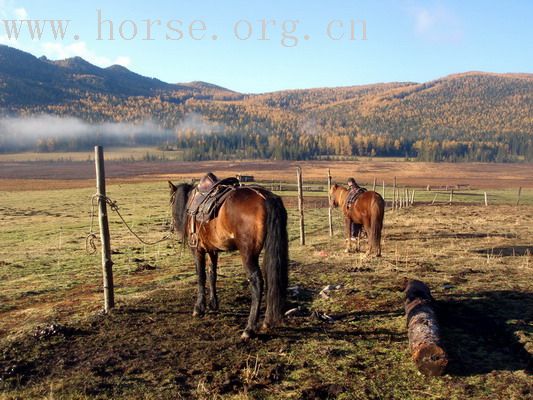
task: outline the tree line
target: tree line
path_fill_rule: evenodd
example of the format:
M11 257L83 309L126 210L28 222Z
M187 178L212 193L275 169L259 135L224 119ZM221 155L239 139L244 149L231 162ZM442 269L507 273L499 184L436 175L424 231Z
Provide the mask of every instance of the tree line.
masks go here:
M346 157L400 157L424 161L477 162L500 162L533 161L533 147L532 122L530 110L532 81L530 77L512 76L466 75L442 79L426 84L387 84L356 87L301 90L240 97L226 97L206 99L180 96L172 93L149 97L119 97L108 94L89 94L81 99L61 104L23 107L16 110L19 116L42 114L76 117L91 125L110 122L142 124L149 120L163 129L157 132L144 132L133 135L115 136L99 132L97 136L70 138L41 137L31 145L35 151L71 151L86 150L96 144L108 146L153 146L176 151L176 157L185 160L270 159L279 160L301 160ZM0 151L21 150L2 142L0 131Z

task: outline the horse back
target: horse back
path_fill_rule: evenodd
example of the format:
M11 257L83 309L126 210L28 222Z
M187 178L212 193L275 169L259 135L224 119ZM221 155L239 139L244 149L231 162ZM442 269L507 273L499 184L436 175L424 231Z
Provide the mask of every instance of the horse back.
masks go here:
M357 198L356 202L352 204L349 211L350 211L359 215L371 215L374 204L376 204L380 209L384 207L384 201L381 195L374 191L369 190L363 193Z
M258 254L262 248L265 235L266 208L265 203L266 193L259 190L245 187L240 187L233 190L225 200L220 209L216 218L210 221L206 227L207 236L204 238L214 246L222 250L247 249L251 249Z

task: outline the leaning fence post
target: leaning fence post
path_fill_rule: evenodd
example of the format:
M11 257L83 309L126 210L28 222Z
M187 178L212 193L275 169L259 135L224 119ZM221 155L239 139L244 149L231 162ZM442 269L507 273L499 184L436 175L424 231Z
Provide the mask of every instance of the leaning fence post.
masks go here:
M301 245L305 245L305 235L304 222L303 199L303 193L302 172L301 167L297 167L297 173L298 195L298 204L300 219L300 243Z
M328 192L328 211L329 231L329 236L332 237L333 235L333 225L332 216L331 195L330 191L332 184L332 179L329 167L328 170L328 184L327 188Z
M114 292L112 266L111 254L110 237L107 213L106 192L105 175L103 146L95 146L96 181L98 202L99 216L100 236L102 244L102 265L103 277L104 299L104 310L107 314L114 306Z
M521 195L522 187L519 187L517 197L516 207L517 206L519 205Z

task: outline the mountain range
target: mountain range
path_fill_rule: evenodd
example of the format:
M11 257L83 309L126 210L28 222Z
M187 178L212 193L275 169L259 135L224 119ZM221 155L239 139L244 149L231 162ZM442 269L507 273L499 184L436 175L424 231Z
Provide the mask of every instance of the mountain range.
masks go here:
M518 135L521 141L530 140L533 135L533 74L472 72L460 73L423 83L409 82L396 82L344 87L289 90L260 94L244 94L206 82L170 83L137 74L119 65L101 69L78 57L56 61L38 57L0 44L0 109L4 115L52 114L73 116L89 122L139 122L151 119L167 129L181 130L189 114L199 116L206 125L216 127L216 132L228 133L274 135L296 140L300 146L304 136L346 136L350 142L362 136L374 141L382 137L394 143L409 140L413 143L422 138L440 141L462 142L466 147L473 142L485 141L497 143ZM334 150L343 154L357 153L352 144L351 150Z

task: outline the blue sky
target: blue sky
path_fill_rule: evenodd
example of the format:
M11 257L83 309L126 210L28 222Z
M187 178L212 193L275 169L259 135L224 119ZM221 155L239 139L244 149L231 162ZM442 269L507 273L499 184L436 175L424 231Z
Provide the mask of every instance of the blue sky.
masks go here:
M473 70L497 72L533 72L533 1L527 0L490 2L477 0L464 1L412 0L359 1L355 0L259 1L207 0L167 1L89 1L76 3L72 1L46 1L0 0L0 43L54 59L79 56L102 67L119 63L138 73L175 83L201 80L244 92L260 92L297 88L356 85L370 83L396 81L427 81L449 74ZM31 39L23 24L19 39L9 39L3 20L14 20L70 20L64 39L54 39L50 28L46 24L41 39ZM109 40L110 22L101 23L101 40L98 40L98 9L103 19L112 22L114 40ZM366 40L362 40L364 24L360 21L366 21ZM351 40L351 23L353 19L355 40ZM148 18L152 23L148 38ZM192 38L188 28L193 23Z

